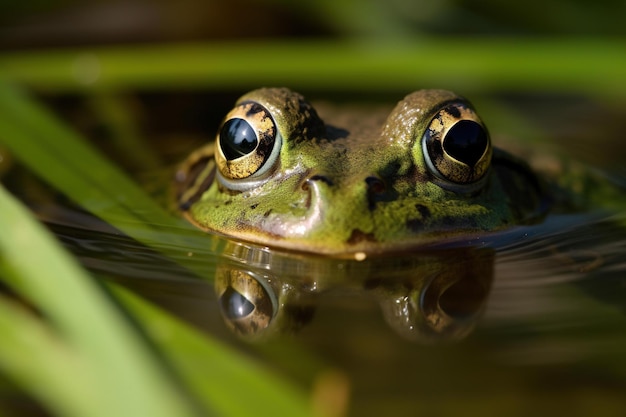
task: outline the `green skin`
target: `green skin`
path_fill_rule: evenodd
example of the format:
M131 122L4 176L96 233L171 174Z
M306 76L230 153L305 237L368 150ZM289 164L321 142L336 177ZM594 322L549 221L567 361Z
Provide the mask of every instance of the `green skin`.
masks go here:
M480 233L541 220L545 206L543 186L523 162L494 147L489 169L481 180L469 187L444 181L429 168L421 142L435 115L447 104L456 103L471 107L468 102L451 92L440 90L421 90L407 96L386 114L377 109L314 108L298 94L286 89L259 89L246 94L237 102L255 101L269 111L282 137L282 145L277 159L263 174L250 179L225 181L216 172L215 145L211 144L193 153L178 174L179 185L179 203L185 216L198 227L227 237L273 247L336 256L383 253L464 234ZM230 188L238 181L249 185L238 191Z

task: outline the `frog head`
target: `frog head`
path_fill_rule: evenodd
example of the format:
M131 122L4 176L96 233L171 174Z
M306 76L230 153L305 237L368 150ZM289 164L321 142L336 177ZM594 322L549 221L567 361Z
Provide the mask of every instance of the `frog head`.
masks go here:
M178 173L178 204L185 217L200 228L221 235L266 246L327 255L372 254L467 234L487 232L533 221L540 217L543 197L540 183L525 163L494 147L485 126L469 102L456 94L443 90L421 90L408 95L389 111L362 107L344 108L312 105L299 94L284 88L257 89L241 97L223 120L215 141L191 154Z

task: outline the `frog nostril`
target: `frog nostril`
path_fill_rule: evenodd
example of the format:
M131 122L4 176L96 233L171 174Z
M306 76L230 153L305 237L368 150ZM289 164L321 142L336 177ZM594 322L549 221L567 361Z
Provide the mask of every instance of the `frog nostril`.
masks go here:
M325 176L321 175L314 175L310 177L308 181L320 181L325 183L328 185L332 186L333 184L332 180L329 178Z
M373 194L383 194L386 190L386 184L379 178L372 176L368 176L365 180L368 187L368 193Z
M301 187L304 191L309 191L311 187L315 187L316 183L320 182L324 183L329 186L333 186L334 185L333 181L329 178L323 175L313 175L305 180L302 184Z
M367 187L367 198L368 206L369 210L374 210L378 202L392 201L393 199L397 198L397 193L391 188L387 184L387 183L378 177L374 176L367 176L365 180Z
M319 205L321 201L324 201L323 194L329 191L329 187L334 185L333 181L327 176L317 174L309 177L304 180L301 185L301 189L306 193L305 207L309 208Z

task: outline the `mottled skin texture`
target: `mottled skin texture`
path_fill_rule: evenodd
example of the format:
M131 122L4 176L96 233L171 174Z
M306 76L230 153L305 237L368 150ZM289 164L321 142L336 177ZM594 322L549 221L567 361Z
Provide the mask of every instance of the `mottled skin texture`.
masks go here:
M449 184L437 177L427 165L421 142L435 115L446 105L453 103L471 107L467 102L453 93L441 90L421 90L407 96L390 111L360 109L314 108L299 95L286 89L259 89L244 95L238 103L251 101L261 104L271 115L282 138L282 146L275 162L263 174L243 180L228 180L215 171L214 151L217 147L211 144L191 155L177 176L180 184L179 203L186 217L202 229L230 237L273 247L332 255L361 252L378 253L461 234L496 230L517 224L535 221L542 216L543 188L524 163L495 148L488 148L493 155L481 180L468 186Z

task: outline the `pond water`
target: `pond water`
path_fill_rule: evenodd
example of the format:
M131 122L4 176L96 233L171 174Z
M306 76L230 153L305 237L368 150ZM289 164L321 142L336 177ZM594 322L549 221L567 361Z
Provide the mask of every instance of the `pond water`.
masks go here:
M271 250L207 237L207 254L193 254L215 274L215 283L199 279L156 252L125 237L81 211L55 201L31 203L40 216L86 267L105 279L120 282L186 320L257 357L290 378L311 387L317 395L333 397L336 415L372 416L387 415L520 415L562 413L570 415L625 415L626 400L626 213L602 211L549 215L542 224L515 228L487 236L474 236L388 256L362 259L333 259ZM258 312L242 320L236 318L250 312L254 303ZM210 247L220 247L221 257L210 254Z
M268 329L253 332L248 321L233 324L228 312L242 305L222 294L221 301L212 284L188 276L178 267L133 242L112 234L82 235L73 228L54 226L55 231L89 268L122 283L179 316L241 348L251 351L265 362L303 383L310 383L311 363L323 363L334 390L350 399L350 415L378 415L391 412L431 415L477 414L481 412L510 415L564 411L572 415L620 415L626 408L626 359L626 310L626 238L622 229L626 216L588 215L551 216L543 225L519 228L500 234L388 258L346 261L281 254L247 245L230 244L227 257L217 260L218 280L228 280L232 272L258 280L267 293L274 291L272 303L279 306ZM296 336L280 337L283 331ZM217 285L221 294L225 285Z

